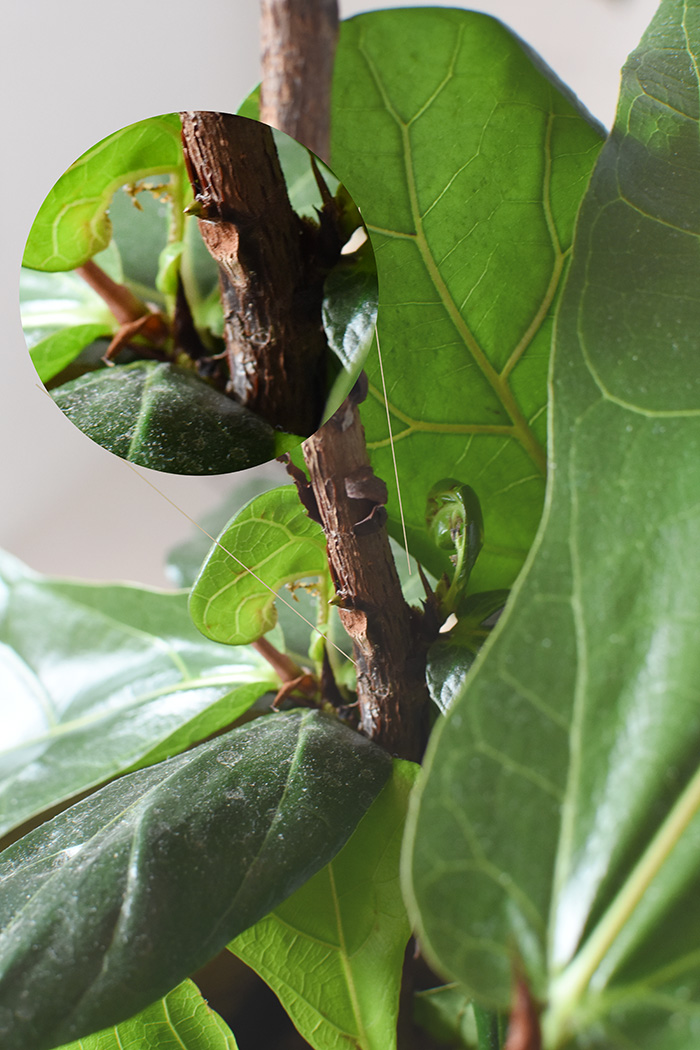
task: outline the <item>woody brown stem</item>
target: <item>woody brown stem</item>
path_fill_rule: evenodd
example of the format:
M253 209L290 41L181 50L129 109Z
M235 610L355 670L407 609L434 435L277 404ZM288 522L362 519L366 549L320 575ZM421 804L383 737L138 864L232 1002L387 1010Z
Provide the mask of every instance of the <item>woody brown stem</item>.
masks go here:
M75 272L103 299L120 325L131 323L149 314L150 310L147 304L140 299L124 285L117 283L111 278L92 260L88 260L83 266L77 268Z
M420 761L426 740L428 696L425 680L425 654L427 642L423 639L420 614L405 603L384 524L386 517L383 506L376 502L375 478L371 471L357 405L349 398L332 418L313 437L304 442L303 451L328 544L329 565L339 601L339 615L354 644L360 723L363 733L399 757ZM358 490L356 479L363 479Z
M325 366L328 350L321 317L324 277L334 251L337 258L342 243L328 246L326 225L322 253L320 230L299 218L291 206L271 129L257 122L228 114L208 112L182 113L184 151L197 204L201 234L219 269L225 324L224 335L230 370L230 387L236 399L275 426L306 436L318 426L325 400ZM329 258L319 257L328 247Z
M294 681L304 675L304 670L286 654L281 652L265 638L263 637L251 644L273 668L283 683Z
M260 117L262 121L284 131L306 146L322 159L327 160L330 153L330 109L331 83L338 28L337 0L261 0L261 37L263 70Z
M357 405L360 395L348 400L323 427L304 442L303 449L319 516L327 538L329 563L338 598L340 617L353 642L357 676L357 693L362 731L393 754L420 761L427 734L428 691L425 682L425 656L427 645L420 614L404 601L385 526L386 488L372 473ZM261 117L298 139L326 160L330 135L330 91L337 22L336 0L309 0L304 5L292 0L262 0L263 76Z
M539 1017L539 1006L534 1000L528 985L523 976L516 976L512 1007L509 1019L507 1039L503 1050L542 1050L542 1041Z

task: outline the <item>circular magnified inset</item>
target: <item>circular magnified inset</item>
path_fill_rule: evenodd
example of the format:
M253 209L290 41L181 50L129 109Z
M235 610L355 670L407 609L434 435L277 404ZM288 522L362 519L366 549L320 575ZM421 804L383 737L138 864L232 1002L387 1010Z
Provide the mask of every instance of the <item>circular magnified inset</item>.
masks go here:
M377 278L373 253L357 207L332 171L300 144L254 119L200 110L159 116L124 127L86 152L59 179L40 208L27 240L20 284L23 327L37 373L59 407L82 432L116 455L147 468L182 474L224 474L261 464L295 447L336 410L356 380L372 340L377 308Z

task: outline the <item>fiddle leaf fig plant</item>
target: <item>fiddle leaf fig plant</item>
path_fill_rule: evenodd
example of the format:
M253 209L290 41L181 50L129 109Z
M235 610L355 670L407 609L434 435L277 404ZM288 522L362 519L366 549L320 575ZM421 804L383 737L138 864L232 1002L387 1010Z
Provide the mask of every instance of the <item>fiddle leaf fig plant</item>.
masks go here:
M7 837L0 861L0 1043L11 1050L162 1048L276 1047L259 1012L253 1040L208 1008L189 978L219 951L243 961L274 991L305 1044L317 1050L460 1050L696 1050L700 1012L700 709L699 705L700 371L698 364L700 185L698 77L700 6L683 0L661 0L657 15L624 69L618 117L608 137L522 41L485 14L442 8L393 9L359 16L341 25L332 98L333 164L361 211L375 251L380 293L377 343L349 397L325 426L349 463L314 483L326 447L286 464L294 484L256 492L224 523L197 575L190 547L174 556L180 579L194 584L174 592L46 579L3 557L0 611L0 702L5 733L0 760L0 818ZM414 721L428 741L423 765L379 746L372 719L402 717L382 709L391 690L380 655L405 628L410 663L425 679L425 702ZM360 602L334 557L339 548L356 551L358 579L380 578L378 535L403 536L387 426L388 409L413 572L401 558L392 570L400 601ZM341 268L332 279L342 294L324 315L337 348L366 340L375 325L364 294L348 293ZM92 242L105 249L104 195L125 176L117 153L105 153ZM353 419L359 406L370 460L358 465ZM162 265L159 281L167 296L180 247ZM96 310L84 324L94 339L105 322ZM331 520L342 500L353 515Z
M193 193L202 189L189 152L183 152L183 123L190 115L164 114L122 128L87 151L59 178L39 210L26 242L20 286L23 324L34 366L61 410L84 433L110 451L138 465L172 473L203 474L231 472L264 463L300 443L291 418L235 395L235 361L227 341L227 327L237 312L247 317L251 304L227 301L227 284L203 240L201 230L235 225L242 246L235 265L251 271L252 299L263 304L290 301L319 339L322 356L308 376L308 396L316 390L329 413L341 401L354 381L370 343L376 312L376 265L369 241L340 255L343 246L363 225L357 208L333 174L299 143L249 118L200 113L228 121L235 171L241 170L238 200L230 215L215 217ZM285 288L285 238L275 224L279 202L291 229L286 236L297 250L291 269L304 262L320 288L315 306L304 299L309 289ZM272 258L281 255L282 270L264 284L262 263L250 246L267 226ZM267 338L273 343L280 318L269 324ZM262 201L253 192L266 177ZM283 390L289 404L302 394ZM267 346L260 320L257 342ZM284 378L290 382L291 367L285 363Z

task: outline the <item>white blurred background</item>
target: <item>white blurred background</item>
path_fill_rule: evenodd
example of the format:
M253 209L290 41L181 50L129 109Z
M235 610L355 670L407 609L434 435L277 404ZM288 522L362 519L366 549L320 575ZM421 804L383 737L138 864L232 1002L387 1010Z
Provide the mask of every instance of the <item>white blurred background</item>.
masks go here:
M68 422L39 385L26 349L19 318L18 275L26 235L43 198L68 165L98 140L133 121L164 112L202 109L233 111L259 78L257 0L202 0L195 5L178 0L165 4L128 0L108 4L85 0L9 0L3 11L3 50L0 75L3 79L2 238L0 414L0 545L42 572L95 579L127 579L154 585L167 585L163 569L164 552L191 533L189 522L115 457L90 442ZM613 119L621 65L656 10L657 0L484 0L473 7L499 17L534 47L607 127ZM160 488L191 516L199 520L231 486L231 478L179 478L147 472ZM341 18L385 7L413 6L408 1L340 0Z

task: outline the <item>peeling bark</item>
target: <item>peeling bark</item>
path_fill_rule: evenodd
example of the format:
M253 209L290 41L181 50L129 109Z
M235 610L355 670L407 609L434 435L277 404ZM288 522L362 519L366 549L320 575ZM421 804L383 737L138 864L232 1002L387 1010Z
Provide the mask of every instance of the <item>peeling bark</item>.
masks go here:
M261 123L228 114L208 112L182 113L184 151L194 192L201 234L219 269L225 324L224 335L230 373L230 390L237 400L275 426L303 436L313 433L323 413L328 349L322 322L323 280L340 253L341 239L334 236L332 215L319 227L300 218L292 209L271 130Z
M420 761L427 738L428 691L425 682L425 659L431 633L421 614L404 601L386 530L386 485L372 473L357 405L364 397L356 391L321 429L304 442L303 450L318 511L327 538L329 563L342 621L354 644L361 731L394 755ZM330 93L337 28L337 3L333 0L262 0L263 76L261 118L298 139L324 160L328 159L330 136Z
M427 644L422 616L404 601L385 526L386 512L378 498L386 500L386 486L371 471L357 405L351 396L315 436L304 442L303 451L328 544L328 557L342 623L352 639L357 670L357 694L362 732L396 756L420 761L427 737L428 694L425 679L425 656Z
M332 0L261 0L261 35L263 73L260 120L287 133L326 161L330 153L330 107L331 83L338 28L337 1Z

